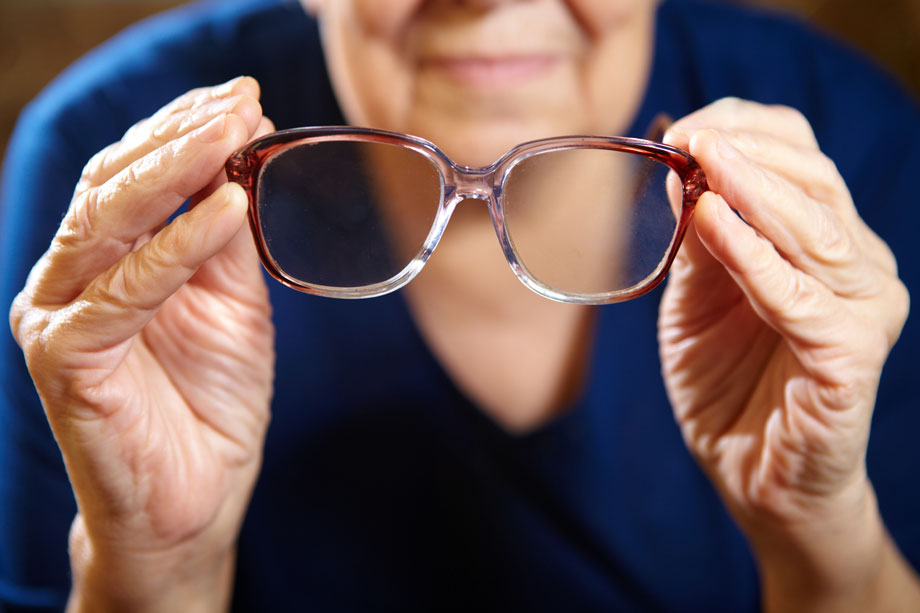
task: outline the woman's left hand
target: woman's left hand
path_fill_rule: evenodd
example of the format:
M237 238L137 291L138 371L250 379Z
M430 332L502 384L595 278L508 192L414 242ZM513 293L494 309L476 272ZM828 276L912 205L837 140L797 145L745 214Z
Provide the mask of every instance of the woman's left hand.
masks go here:
M860 218L836 166L821 152L807 119L795 110L725 98L681 120L668 131L665 141L691 151L705 170L711 189L699 200L694 221L671 271L659 316L659 339L666 386L683 438L751 542L763 576L766 601L798 583L823 592L858 587L883 565L886 537L865 468L866 447L881 369L906 320L910 301L890 249Z

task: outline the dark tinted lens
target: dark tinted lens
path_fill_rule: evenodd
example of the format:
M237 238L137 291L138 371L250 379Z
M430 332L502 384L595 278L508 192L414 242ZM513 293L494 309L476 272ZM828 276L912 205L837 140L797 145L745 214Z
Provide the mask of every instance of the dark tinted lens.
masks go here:
M265 162L259 175L257 196L259 223L269 255L284 274L303 283L334 288L352 288L383 282L399 274L420 251L433 222L441 195L440 176L435 166L422 154L407 148L381 143L335 141L296 145L280 151Z
M504 183L505 223L511 241L522 265L535 280L556 291L588 296L629 289L655 273L665 258L677 227L676 208L671 206L666 185L670 167L640 155L601 149L567 149L538 154L525 159L512 168Z

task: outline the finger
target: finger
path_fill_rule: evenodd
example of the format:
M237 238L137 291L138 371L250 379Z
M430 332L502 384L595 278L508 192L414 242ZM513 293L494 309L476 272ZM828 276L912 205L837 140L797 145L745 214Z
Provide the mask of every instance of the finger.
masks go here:
M207 187L194 195L189 201L189 208L194 207L200 201L227 181L226 173L219 173ZM276 130L272 120L262 115L257 126L250 136L249 143Z
M729 144L753 162L778 174L798 185L812 198L830 205L839 213L854 217L856 213L849 191L834 162L818 149L810 147L802 147L770 134L740 131L728 132L717 130L719 138L727 140Z
M846 184L833 161L817 149L799 147L767 134L742 132L728 133L719 132L719 137L725 139L751 161L781 176L802 189L814 200L827 204L839 215L863 252L881 269L892 275L897 275L896 261L889 247L865 223L858 214Z
M139 250L127 254L112 268L96 278L72 305L57 312L54 316L66 319L72 333L67 348L77 353L105 351L133 337L150 321L162 304L188 281L201 265L227 245L245 224L247 203L245 192L237 184L227 183L193 209L179 216L157 234Z
M698 202L695 218L697 234L712 256L722 264L746 296L752 307L765 322L785 337L793 341L794 346L811 348L833 346L841 334L840 319L849 319L842 311L842 301L836 298L830 290L810 276L794 267L777 252L773 245L737 216L721 196L708 191Z
M93 156L87 164L76 189L77 196L90 188L103 184L130 164L171 141L199 128L221 114L234 114L243 118L250 130L255 130L261 116L261 108L258 102L260 92L258 82L250 77L239 77L218 86L195 89L181 96L158 111L152 116L131 127L120 141L112 144Z
M738 131L728 132L719 130L720 136L725 138L750 160L780 175L800 187L815 200L828 204L839 214L859 247L880 269L891 275L897 275L897 263L888 245L871 230L859 216L845 183L834 163L812 144L802 147L770 133L748 131L742 126ZM671 134L666 140L688 149L690 141L700 129L688 129L677 134Z
M234 296L234 300L245 300L247 296L260 300L264 291L264 283L261 264L249 226L245 223L237 234L219 254L205 263L192 279L192 283L208 286L212 291L221 292ZM253 139L257 138L275 131L274 124L267 118L263 117ZM212 186L215 189L227 182L226 175L220 174Z
M255 140L276 131L276 128L272 120L265 116L261 116L259 124L252 136L250 140Z
M121 257L132 249L137 239L162 225L185 200L208 185L219 172L230 153L244 144L249 137L249 131L242 119L234 115L225 115L214 119L205 126L152 152L143 158L134 162L102 186L90 190L76 199L67 214L46 256L48 262L35 293L36 300L47 305L67 303L81 292L91 279L110 267Z
M862 378L875 379L903 325L909 303L906 288L896 279L889 279L878 296L872 300L848 301L840 299L823 284L794 267L781 256L769 242L737 216L720 195L708 192L699 201L695 217L698 236L710 252L725 268L748 299L749 303L761 319L785 338L800 364L821 381L831 385L855 389Z
M717 132L710 130L696 132L690 144L690 150L705 170L710 188L722 196L794 266L822 281L837 294L852 297L864 297L877 293L881 275L871 260L865 256L841 219L831 208L812 199L800 188L774 172L766 170L746 157Z
M803 147L817 148L817 141L809 122L802 113L790 107L779 105L767 105L735 98L723 98L675 122L666 133L664 142L686 149L691 134L700 129L711 128L729 132L740 131L754 131L773 135L778 138Z

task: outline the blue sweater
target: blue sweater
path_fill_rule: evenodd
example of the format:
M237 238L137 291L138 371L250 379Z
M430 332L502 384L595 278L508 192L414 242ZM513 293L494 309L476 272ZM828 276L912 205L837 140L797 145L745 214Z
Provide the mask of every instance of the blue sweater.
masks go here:
M261 476L240 536L234 607L238 611L496 610L547 611L757 611L759 585L749 548L681 441L661 381L654 331L660 290L633 302L600 308L586 389L569 412L526 436L509 435L478 410L451 381L418 334L400 293L369 301L339 301L302 295L269 281L277 329L277 388ZM329 86L315 25L293 0L226 0L187 6L130 29L74 65L27 108L10 143L0 196L0 304L4 313L57 228L82 167L91 155L179 93L241 74L254 75L262 84L265 113L281 128L344 122ZM636 136L660 110L678 117L727 95L797 107L810 119L823 149L835 160L867 222L893 247L909 289L920 289L916 244L920 119L916 105L873 66L793 22L705 3L671 0L660 7L654 68L633 132ZM19 351L6 331L0 346L0 610L61 609L69 591L67 534L76 509L61 459ZM869 447L868 468L886 524L911 564L920 566L920 444L914 366L920 362L920 325L910 320L884 371Z

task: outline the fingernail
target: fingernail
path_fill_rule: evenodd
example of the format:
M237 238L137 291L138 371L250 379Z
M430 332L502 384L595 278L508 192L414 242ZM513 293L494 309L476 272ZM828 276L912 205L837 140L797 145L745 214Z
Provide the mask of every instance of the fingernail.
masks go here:
M220 140L224 134L226 122L226 115L223 114L211 120L208 124L198 130L195 136L196 140L206 143L211 143Z

